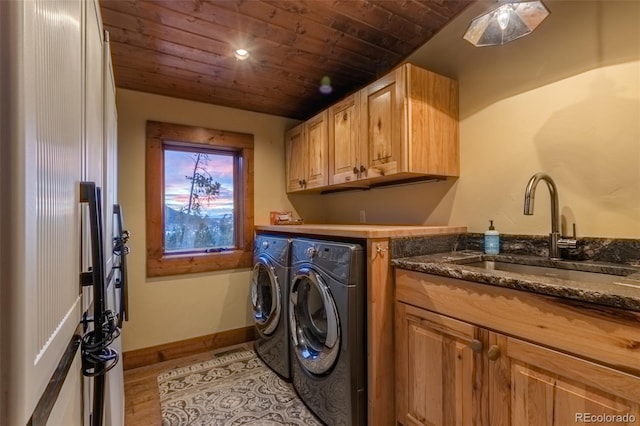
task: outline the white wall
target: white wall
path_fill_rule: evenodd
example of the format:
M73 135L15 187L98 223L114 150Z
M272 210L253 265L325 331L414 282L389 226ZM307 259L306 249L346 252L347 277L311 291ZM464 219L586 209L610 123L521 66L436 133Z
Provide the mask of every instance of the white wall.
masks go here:
M131 253L128 258L129 290L129 322L125 324L123 335L123 350L127 351L243 327L251 325L249 301L249 269L235 270L151 279L146 278L145 249L145 129L146 119L254 134L254 158L254 215L256 224L269 224L269 210L292 210L284 191L284 132L296 122L283 118L127 90L119 89L117 93L119 150L119 196L124 213L125 227L133 233L130 242Z
M585 236L640 237L640 103L640 62L632 62L592 70L498 102L461 121L463 177L459 181L451 216L451 221L463 221L472 229L480 231L486 226L486 220L492 217L504 232L545 234L550 231L549 190L541 184L537 190L534 216L523 216L524 187L533 173L545 170L557 183L561 212L570 233L572 223L576 223L578 234Z
M523 216L524 192L528 179L539 170L549 173L557 184L563 224L577 223L578 236L640 238L640 1L544 1L552 13L531 35L503 46L476 48L461 38L471 19L496 5L494 0L474 4L408 59L414 63L457 79L460 85L461 178L451 181L319 196L316 209L307 209L307 218L337 222L358 222L359 210L366 210L368 223L442 224L465 225L473 232L483 232L493 218L499 231L509 233L544 235L550 232L549 193L544 183L537 190L534 216Z

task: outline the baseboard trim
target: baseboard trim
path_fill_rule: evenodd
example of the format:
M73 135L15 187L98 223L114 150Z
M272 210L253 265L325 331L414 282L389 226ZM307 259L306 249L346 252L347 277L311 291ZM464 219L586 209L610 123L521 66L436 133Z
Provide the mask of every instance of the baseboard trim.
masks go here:
M165 361L179 358L222 348L255 340L257 336L254 325L242 328L224 331L217 333L165 344L129 351L123 353L123 369L127 370L150 365Z

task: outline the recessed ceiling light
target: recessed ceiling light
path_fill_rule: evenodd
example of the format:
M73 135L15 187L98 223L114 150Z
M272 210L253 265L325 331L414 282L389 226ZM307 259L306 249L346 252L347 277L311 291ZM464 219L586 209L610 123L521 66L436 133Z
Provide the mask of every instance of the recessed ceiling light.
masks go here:
M249 51L245 49L236 49L234 52L234 56L239 60L246 60L249 56Z

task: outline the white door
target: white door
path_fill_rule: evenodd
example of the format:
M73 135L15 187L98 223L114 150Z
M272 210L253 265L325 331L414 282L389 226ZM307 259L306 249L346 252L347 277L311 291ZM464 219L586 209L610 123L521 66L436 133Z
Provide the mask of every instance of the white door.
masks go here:
M79 281L80 235L80 210L78 184L81 177L82 133L82 91L83 69L82 34L83 3L79 1L57 0L25 0L18 2L1 2L2 69L8 72L2 76L3 145L8 155L2 158L1 168L8 181L3 190L3 222L7 223L2 243L10 247L2 259L3 286L9 292L2 295L2 325L11 327L10 335L3 337L2 381L4 393L0 424L27 424L32 417L55 369L72 339L81 318ZM70 425L82 423L80 404L73 403L81 400L80 372L77 361L67 377L59 401L54 407L55 418L70 421Z
M80 273L92 265L86 208L80 204L79 181L94 180L99 187L105 184L104 161L108 164L109 193L105 195L105 201L115 199L116 181L115 154L115 99L112 79L109 106L110 133L105 131L104 62L101 21L97 0L24 0L20 1L0 1L0 95L2 149L0 155L2 201L0 233L4 247L0 257L2 346L0 353L0 391L9 398L0 398L0 424L42 424L70 426L88 424L89 412L83 405L92 395L83 395L83 390L91 389L83 381L79 351L74 346L83 330L79 326L83 313L91 302L90 291L81 292ZM39 402L51 395L49 383L59 365L67 365L70 370L59 381L61 386L52 408ZM105 150L105 132L111 137L109 148ZM117 416L112 416L112 424L123 424Z
M113 211L113 207L117 202L117 119L115 82L113 72L108 35L105 31L104 38L103 60L104 68L104 92L103 107L104 117L103 121L104 147L103 193L104 197L103 210L104 214L103 221L105 227L104 238L104 251L106 263L105 271L108 275L114 266L113 243L113 237L116 233ZM105 392L105 425L110 426L124 425L124 385L121 336L114 340L110 347L120 354L120 361L107 373ZM107 308L115 313L119 312L121 300L115 282L122 272L121 270L114 270L113 278L107 289Z

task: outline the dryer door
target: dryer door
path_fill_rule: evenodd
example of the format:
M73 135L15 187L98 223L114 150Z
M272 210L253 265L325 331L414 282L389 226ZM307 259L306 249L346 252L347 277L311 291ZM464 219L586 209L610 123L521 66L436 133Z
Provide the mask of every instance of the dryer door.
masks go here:
M335 303L329 289L319 274L310 268L302 268L294 274L289 300L289 317L292 342L296 356L304 368L311 373L321 375L329 372L336 362L340 349L340 325L339 318Z
M282 309L281 291L277 275L273 266L266 258L259 257L256 262L252 271L251 288L251 297L252 301L254 322L259 333L264 336L269 336L275 331L280 320Z

